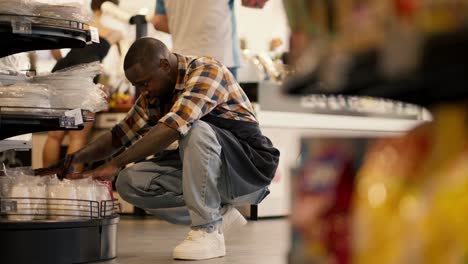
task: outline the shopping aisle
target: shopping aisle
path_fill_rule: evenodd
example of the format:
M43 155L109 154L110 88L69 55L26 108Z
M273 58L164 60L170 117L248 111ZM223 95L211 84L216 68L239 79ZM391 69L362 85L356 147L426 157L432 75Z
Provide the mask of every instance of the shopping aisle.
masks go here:
M100 263L105 264L139 264L156 263L160 264L169 263L189 263L186 261L174 261L171 256L172 250L180 241L184 239L188 231L188 227L174 225L151 218L142 218L123 217L119 225L118 238L118 255L117 259ZM227 256L223 258L193 262L197 264L213 263L220 264L226 263L233 264L260 264L264 263L273 264L281 264L286 263L286 256L289 246L290 237L287 219L273 219L271 220L249 221L248 225L234 232L230 235L226 235Z

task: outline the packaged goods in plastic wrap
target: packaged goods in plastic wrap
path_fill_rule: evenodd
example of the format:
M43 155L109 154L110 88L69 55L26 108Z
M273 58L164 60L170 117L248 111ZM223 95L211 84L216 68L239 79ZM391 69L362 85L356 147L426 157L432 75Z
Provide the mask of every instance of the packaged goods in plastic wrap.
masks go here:
M33 219L45 219L47 209L47 205L43 198L46 197L46 186L45 184L46 178L33 177L33 171L31 167L18 167L16 168L5 168L5 172L6 176L3 188L7 183L6 194L4 197L6 197L8 202L14 202L16 209L9 212L8 217L9 220L22 221L29 221Z
M47 214L48 206L47 201L43 198L47 197L47 188L46 181L49 180L45 177L30 177L29 191L29 195L31 203L31 207L33 211L34 219L42 220L47 218Z
M101 182L97 181L95 186L96 186L97 201L98 201L101 207L100 209L101 211L101 216L103 217L112 215L114 206L112 197L111 192L112 194L112 183L110 182Z
M92 112L97 112L107 109L107 103L106 94L99 88L102 86L93 82L94 77L102 71L102 65L98 62L92 62L94 63L82 64L59 71L52 73L37 76L32 79L33 83L50 86L54 93L54 96L50 98L50 103L53 108L79 108L88 110Z
M54 92L50 88L48 85L38 84L34 84L21 82L8 86L4 87L0 87L0 106L7 107L25 107L48 108L52 107L50 100L53 96Z
M9 214L8 217L9 220L18 221L30 221L34 219L33 211L31 207L29 188L26 184L22 183L16 183L11 185L10 193L11 201L14 201L16 204L16 211Z
M87 64L83 64L60 71L41 75L30 78L23 82L19 82L8 86L0 87L0 106L32 107L49 108L58 108L73 109L78 108L96 112L107 109L107 103L106 94L100 89L101 85L93 83L93 78L101 72L103 66L98 62L95 62Z
M11 181L12 181L11 177L5 176L0 176L0 198L4 198L9 196L9 191L11 187Z
M63 19L76 21L84 23L88 23L92 18L91 10L86 1L70 0L0 0L0 13L5 14L32 16L38 16L59 19Z
M0 58L0 73L7 74L17 74L30 68L30 64L29 59L26 53L19 53L21 54L16 54ZM0 84L3 83L0 77Z
M0 211L0 215L5 215L9 220L16 221L22 221L43 220L47 219L60 221L96 218L112 216L114 213L114 203L112 193L112 183L93 180L92 178L87 178L76 180L60 180L54 175L40 177L36 176L32 176L33 170L29 167L20 167L16 168L4 168L5 176L0 176L0 200L2 201Z
M79 208L81 216L90 217L97 217L99 213L98 204L96 203L97 199L97 195L96 185L94 181L90 178L84 178L86 179L75 180L73 184L76 184L77 199L79 200Z
M58 220L71 220L79 218L80 214L79 209L77 198L76 186L69 181L65 180L61 181L55 178L49 182L48 187L48 209L49 219Z

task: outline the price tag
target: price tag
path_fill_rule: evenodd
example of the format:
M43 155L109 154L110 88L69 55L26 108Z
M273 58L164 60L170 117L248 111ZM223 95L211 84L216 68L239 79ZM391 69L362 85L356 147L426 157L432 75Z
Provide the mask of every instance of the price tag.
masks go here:
M0 205L0 212L5 213L17 212L17 201L3 200L1 200Z
M32 34L32 26L31 22L25 21L19 21L13 20L12 22L11 20L12 31L13 33L18 34Z
M89 27L91 35L91 41L95 43L100 43L98 29L96 27L90 26Z
M77 126L83 124L83 121L82 112L80 108L78 108L76 109L70 110L65 112L65 116L69 117L73 117L74 119L74 125Z

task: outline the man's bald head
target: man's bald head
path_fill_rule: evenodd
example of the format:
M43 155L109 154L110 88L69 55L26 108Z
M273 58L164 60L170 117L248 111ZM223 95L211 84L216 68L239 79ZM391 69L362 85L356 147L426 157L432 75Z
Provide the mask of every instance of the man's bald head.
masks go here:
M158 98L161 100L166 100L173 93L178 76L177 65L178 67L177 56L169 51L167 47L159 40L152 38L141 38L134 42L125 57L124 64L125 75L127 78L143 95L151 100Z
M126 70L138 63L145 67L150 66L159 66L160 59L168 59L170 55L170 52L166 46L160 41L156 39L147 37L149 38L141 38L137 40L132 44L125 57L124 64L124 70Z

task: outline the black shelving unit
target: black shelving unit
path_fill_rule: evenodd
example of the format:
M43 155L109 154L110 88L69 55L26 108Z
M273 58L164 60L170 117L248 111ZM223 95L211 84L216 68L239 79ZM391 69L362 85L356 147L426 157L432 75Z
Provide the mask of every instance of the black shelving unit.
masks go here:
M16 110L11 111L12 108L7 108L9 111L2 110L0 106L0 140L22 134L62 129L71 130L81 130L85 125L75 125L75 121L74 117L67 116L64 114L65 110L57 109L39 109L31 108L29 112L23 108L23 111ZM87 122L94 121L94 118L84 117L83 121Z
M85 46L87 42L91 42L91 33L86 24L80 22L62 19L33 16L28 16L0 14L0 37L2 40L0 43L0 57L2 57L21 52L36 50L43 50L65 48L80 48Z
M89 26L81 22L63 19L35 16L28 16L9 14L0 14L0 57L28 51L67 48L78 48L83 47L92 40L92 34ZM33 111L38 109L30 109L31 111L27 111L5 110L0 100L0 140L17 135L36 132L55 130L79 130L83 128L83 125L74 125L74 117L68 117L64 115L64 111L57 111L57 109L42 109L42 111Z
M6 219L0 219L0 243L5 249L1 257L3 263L85 263L116 258L117 227L120 217L113 212L111 215L103 214L102 217L77 220L40 220L19 222ZM75 21L47 17L0 14L0 57L27 51L47 49L74 48L83 47L93 39L91 31L86 24ZM54 130L81 130L83 125L75 125L75 117L66 115L67 109L59 109L32 107L20 107L3 105L0 99L0 140L22 134ZM10 207L4 200L0 199L0 214L7 212L21 214L21 210L13 209L18 203L12 203ZM94 119L85 117L85 111L82 110L81 115L85 123ZM15 148L15 144L11 144L11 148ZM20 254L24 251L29 254ZM22 146L26 143L21 142Z
M441 103L450 103L468 99L468 76L467 72L468 62L468 28L464 28L457 31L433 35L426 38L422 47L422 53L421 62L417 71L395 78L387 78L378 71L379 55L378 50L370 50L364 53L356 54L353 58L353 63L346 75L347 83L337 89L331 89L322 83L317 72L311 72L295 78L283 85L285 92L291 95L318 94L329 95L342 95L365 96L384 98L425 106L429 106Z

